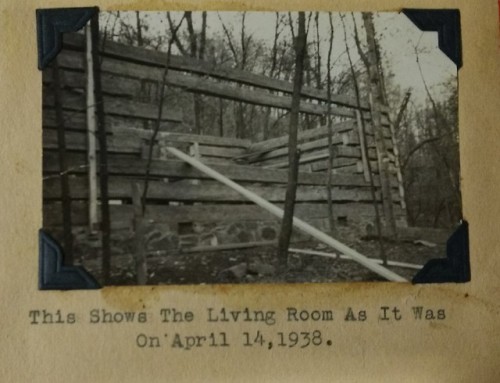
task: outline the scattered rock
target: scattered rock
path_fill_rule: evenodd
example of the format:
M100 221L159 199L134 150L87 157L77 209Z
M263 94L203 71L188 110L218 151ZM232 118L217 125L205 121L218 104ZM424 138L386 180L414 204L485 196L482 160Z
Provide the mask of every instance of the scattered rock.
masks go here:
M437 244L428 241L422 240L416 240L412 242L417 245L420 245L428 247L433 248L437 246Z
M218 278L223 280L224 281L228 281L239 280L246 276L248 269L247 264L245 263L240 263L240 264L233 266L229 268L225 269L218 273Z
M272 265L266 264L259 262L254 262L248 265L248 271L254 274L263 275L274 275L276 271L275 267Z

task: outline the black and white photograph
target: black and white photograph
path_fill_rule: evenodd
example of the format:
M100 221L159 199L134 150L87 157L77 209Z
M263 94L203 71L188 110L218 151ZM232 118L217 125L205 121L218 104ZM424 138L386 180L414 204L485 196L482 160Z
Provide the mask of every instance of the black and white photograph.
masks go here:
M374 281L409 282L429 260L446 257L446 242L462 220L459 153L457 65L439 49L437 32L421 32L405 14L396 12L348 12L108 11L99 13L98 21L75 33L63 33L62 51L43 72L43 230L60 243L66 265L81 265L103 285L166 285L365 282Z

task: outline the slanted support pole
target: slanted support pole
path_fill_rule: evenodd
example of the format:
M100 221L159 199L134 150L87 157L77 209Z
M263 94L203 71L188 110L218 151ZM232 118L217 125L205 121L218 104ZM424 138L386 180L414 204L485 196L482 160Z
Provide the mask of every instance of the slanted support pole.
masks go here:
M302 231L320 241L330 246L340 252L351 257L351 258L367 268L390 281L401 282L408 282L405 278L378 264L361 254L317 229L299 218L293 217L293 225ZM281 219L283 218L284 211L261 197L238 184L192 157L173 147L166 147L166 150L181 160L189 164L195 168L236 191L259 206Z

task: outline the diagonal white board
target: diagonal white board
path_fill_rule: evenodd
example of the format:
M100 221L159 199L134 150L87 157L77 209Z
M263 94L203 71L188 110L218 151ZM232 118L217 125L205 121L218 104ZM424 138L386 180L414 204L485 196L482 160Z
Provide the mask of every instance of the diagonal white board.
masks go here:
M407 282L406 279L377 263L317 229L299 218L293 217L293 225L302 231L310 235L316 239L330 246L340 252L347 255L365 267L390 281L401 282ZM281 219L284 215L284 211L256 194L250 191L214 170L207 166L197 159L194 158L173 147L165 148L173 155L216 180L228 186L259 206Z

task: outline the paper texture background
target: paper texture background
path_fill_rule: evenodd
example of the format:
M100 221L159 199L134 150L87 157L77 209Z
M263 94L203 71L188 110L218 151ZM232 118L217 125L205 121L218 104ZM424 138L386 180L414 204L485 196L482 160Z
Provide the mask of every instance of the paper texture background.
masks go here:
M500 67L498 7L497 0L353 1L237 1L193 2L141 1L120 3L116 1L3 1L0 5L0 111L1 121L0 158L1 189L0 200L0 380L4 382L148 382L255 381L430 382L500 382L500 223L500 170L498 166L500 142ZM268 10L396 11L402 8L460 8L462 21L463 67L459 72L459 108L463 209L470 226L472 283L458 284L416 286L392 283L311 285L161 287L107 288L95 291L58 292L37 290L38 230L42 224L42 182L41 73L37 68L35 9L45 7L96 6L104 10L158 10L163 9ZM308 331L317 327L330 334L333 344L330 348L271 350L237 347L195 349L191 351L140 349L135 346L135 334L180 331L199 333L215 330L201 319L194 324L169 325L153 316L149 324L96 325L88 323L88 312L95 307L113 310L145 310L156 314L161 307L171 307L195 311L208 305L235 308L252 307L282 310L288 307L344 309L348 307L376 312L381 305L398 306L405 310L415 304L446 309L447 320L426 322L405 321L386 323L373 318L363 323L337 321L327 326L319 324L288 325L290 329ZM61 310L76 313L78 323L71 325L30 325L28 311L35 309ZM271 328L251 324L246 328L278 331L284 331L284 321ZM235 337L242 331L236 325L223 328L229 336Z

